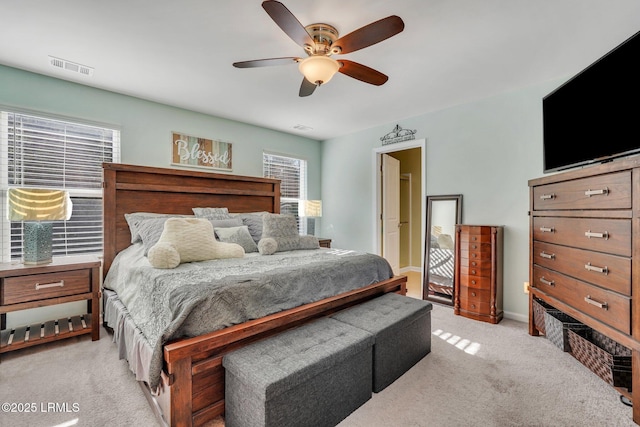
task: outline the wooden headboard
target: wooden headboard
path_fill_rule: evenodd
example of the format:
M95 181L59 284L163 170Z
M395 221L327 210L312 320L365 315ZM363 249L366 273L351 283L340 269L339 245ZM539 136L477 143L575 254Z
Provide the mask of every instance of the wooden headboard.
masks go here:
M124 213L145 212L180 214L193 214L192 207L227 207L230 212L246 212L265 211L275 213L280 213L280 181L276 179L242 176L185 170L129 165L113 163L103 163L103 241L104 247L103 276L107 273L117 253L131 245L131 237Z

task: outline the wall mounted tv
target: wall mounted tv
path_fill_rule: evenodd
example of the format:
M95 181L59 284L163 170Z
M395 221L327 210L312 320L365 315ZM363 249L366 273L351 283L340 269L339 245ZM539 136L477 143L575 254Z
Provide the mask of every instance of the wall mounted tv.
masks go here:
M543 126L544 172L546 173L608 160L635 153L640 151L640 64L640 31L543 98Z

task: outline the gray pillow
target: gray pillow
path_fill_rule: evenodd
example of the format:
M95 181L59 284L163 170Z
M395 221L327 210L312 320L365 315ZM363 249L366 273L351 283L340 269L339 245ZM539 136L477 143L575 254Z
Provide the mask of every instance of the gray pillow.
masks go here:
M262 238L274 238L295 237L299 236L298 228L296 219L293 215L287 214L266 214L263 218L263 227Z
M221 228L214 228L217 237L221 242L238 244L243 247L245 253L253 252L257 252L258 248L248 230L248 226L242 225L237 227Z
M124 215L130 230L131 238L131 244L136 243L142 241L141 236L139 231L139 227L140 221L145 219L156 218L162 218L166 219L172 217L193 217L193 215L164 214L162 213L139 212L133 213L128 213Z
M250 233L256 245L262 237L263 227L263 218L268 212L264 212L239 213L235 213L229 214L234 218L240 218L243 224L247 226Z
M296 250L303 250L316 249L320 247L318 238L314 236L308 235L299 235L295 237L274 237L273 240L275 240L277 244L276 252L280 252Z
M201 218L205 218L214 220L229 219L231 218L228 211L228 208L224 207L218 208L209 207L203 208L197 207L192 209L196 217Z

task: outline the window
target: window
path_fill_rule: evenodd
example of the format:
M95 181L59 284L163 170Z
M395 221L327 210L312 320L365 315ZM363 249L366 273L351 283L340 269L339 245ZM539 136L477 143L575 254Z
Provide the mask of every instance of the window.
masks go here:
M50 188L68 190L74 207L69 221L56 221L53 225L53 256L60 256L102 252L102 162L120 162L120 131L85 123L74 123L57 119L7 111L0 111L0 200L2 211L2 227L0 231L0 259L4 262L22 257L22 222L9 222L5 214L7 207L7 188L14 187Z
M281 213L292 214L298 217L298 212L299 201L307 199L307 162L301 159L279 155L263 153L263 177L274 178L281 180ZM298 226L300 234L306 234L307 230L307 225L306 221L302 221L298 218Z

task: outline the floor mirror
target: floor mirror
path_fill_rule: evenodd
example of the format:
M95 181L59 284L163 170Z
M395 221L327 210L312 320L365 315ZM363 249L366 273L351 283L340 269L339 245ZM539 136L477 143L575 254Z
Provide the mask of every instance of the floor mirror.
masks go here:
M462 223L462 194L453 195L441 195L427 196L427 208L425 244L425 256L423 280L423 295L424 299L453 306L455 251L455 225Z

